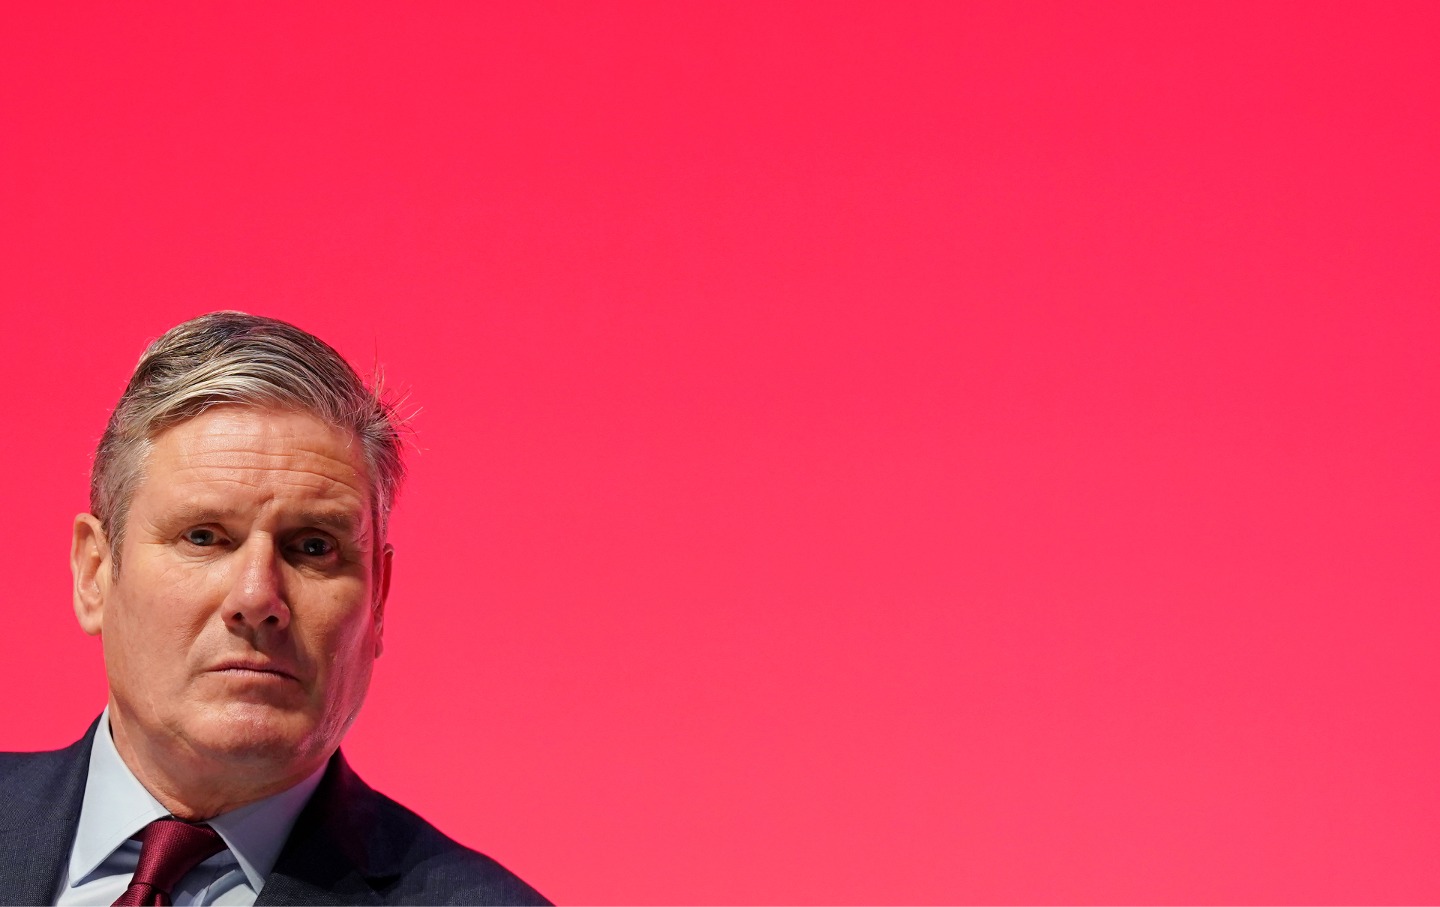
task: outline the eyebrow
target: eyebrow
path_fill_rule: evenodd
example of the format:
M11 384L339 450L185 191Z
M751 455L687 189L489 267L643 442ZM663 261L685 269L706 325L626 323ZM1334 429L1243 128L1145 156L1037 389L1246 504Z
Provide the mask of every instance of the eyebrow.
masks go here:
M338 534L350 536L358 534L360 527L355 519L350 513L341 511L306 511L302 512L299 522L307 525L330 529Z

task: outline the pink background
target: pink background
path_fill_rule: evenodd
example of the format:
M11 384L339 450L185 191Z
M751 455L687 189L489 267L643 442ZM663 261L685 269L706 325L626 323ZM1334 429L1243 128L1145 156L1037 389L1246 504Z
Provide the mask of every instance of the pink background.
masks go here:
M346 748L367 779L566 903L1440 901L1440 608L1440 370L1437 366L1440 94L1435 4L1042 4L988 3L514 4L11 4L0 21L0 271L6 319L0 350L8 423L0 453L6 630L0 637L0 748L66 745L104 704L98 645L73 623L66 556L71 516L84 507L89 450L145 341L208 309L236 308L290 319L413 391L419 449L396 522L397 574L374 693Z

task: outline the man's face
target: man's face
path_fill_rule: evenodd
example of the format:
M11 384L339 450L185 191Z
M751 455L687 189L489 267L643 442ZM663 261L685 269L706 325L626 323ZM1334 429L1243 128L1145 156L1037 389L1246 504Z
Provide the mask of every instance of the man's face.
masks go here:
M128 510L119 570L112 576L107 554L93 577L94 606L83 606L84 591L77 588L77 612L86 631L101 634L111 695L112 726L120 751L207 768L220 765L257 776L301 777L322 763L337 746L362 704L380 647L384 594L388 584L389 552L377 549L368 476L359 441L305 413L221 405L157 435Z

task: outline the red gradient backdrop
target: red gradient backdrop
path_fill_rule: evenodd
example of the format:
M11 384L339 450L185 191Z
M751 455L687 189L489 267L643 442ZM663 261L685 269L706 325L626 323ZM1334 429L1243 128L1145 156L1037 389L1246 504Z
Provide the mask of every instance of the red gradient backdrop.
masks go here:
M413 392L417 451L393 533L399 550L384 659L346 751L367 779L565 903L1440 901L1439 522L1437 12L1433 3L1010 4L435 4L10 4L0 23L0 279L6 315L0 346L7 426L0 452L6 629L0 636L0 748L46 748L71 742L104 703L99 645L74 626L66 556L71 516L84 507L89 451L144 342L188 316L228 307L294 320Z

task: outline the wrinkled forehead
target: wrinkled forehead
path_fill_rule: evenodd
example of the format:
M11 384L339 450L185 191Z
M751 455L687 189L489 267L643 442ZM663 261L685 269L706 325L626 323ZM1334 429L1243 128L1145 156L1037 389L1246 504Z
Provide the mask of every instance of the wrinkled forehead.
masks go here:
M235 405L212 406L151 436L136 475L135 495L156 498L275 496L333 499L373 510L374 493L363 445L352 431L329 424L311 412Z

